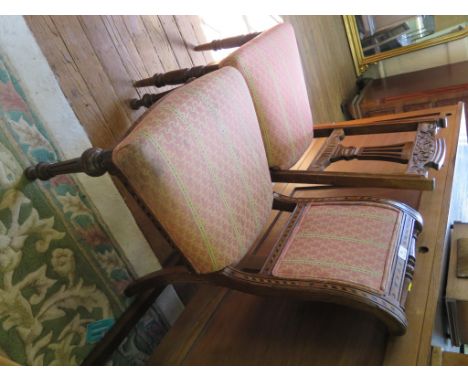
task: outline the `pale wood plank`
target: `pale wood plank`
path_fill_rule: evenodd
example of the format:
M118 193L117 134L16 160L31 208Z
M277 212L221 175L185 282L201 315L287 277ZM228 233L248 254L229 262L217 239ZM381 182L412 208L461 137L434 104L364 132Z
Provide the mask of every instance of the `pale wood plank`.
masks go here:
M169 71L174 70L180 68L174 53L170 44L166 37L165 32L157 16L145 15L140 17L141 18L146 29L153 46L153 49L156 51L159 58L165 71Z
M163 66L163 65L157 51L155 49L141 17L142 16L122 16L122 19L128 32L130 38L133 42L149 77L156 73L166 72L165 66L169 66L170 64Z
M87 133L93 145L106 148L111 146L114 139L112 132L107 126L107 123L100 110L97 106L94 98L90 91L82 74L71 56L65 43L61 37L59 32L52 21L50 16L25 16L26 20L29 26L47 59L59 82L65 96L73 106L74 111Z
M183 16L188 19L193 29L196 40L194 43L196 45L200 45L208 42L208 41L203 31L202 24L203 23L200 17L198 16L193 15L189 16ZM203 51L202 53L207 63L208 64L213 62L214 60L212 55L210 51Z
M102 16L104 23L115 46L120 55L127 70L133 82L151 76L155 73L151 69L156 67L158 71L163 70L158 57L154 63L150 61L144 61L154 50L148 36L148 43L147 48L150 50L144 49L141 55L134 41L134 36L131 35L126 25L126 19L132 18L132 16ZM154 93L158 93L168 89L159 89L154 87L152 88L137 88L136 90L140 97L148 92ZM144 38L142 38L139 45L140 49L144 48ZM140 110L144 112L144 107Z
M65 42L72 58L78 69L84 74L83 77L89 89L93 94L96 104L101 111L108 126L112 126L113 144L117 143L119 139L129 127L131 122L127 114L126 108L122 107L118 101L118 96L115 91L92 46L86 36L76 16L52 16L52 20L61 36Z
M115 92L116 96L115 102L119 103L121 107L126 113L130 121L134 121L142 114L142 110L135 111L128 107L129 100L140 96L132 84L132 78L123 62L120 53L115 47L101 16L79 16L78 19L83 29L86 36L93 47L95 53L103 69L106 73Z
M127 16L101 16L115 47L119 53L127 70L133 81L153 75L147 69L133 40L125 24L124 18ZM136 89L138 93L141 89Z
M171 49L176 59L177 63L180 68L189 68L194 66L192 59L188 52L184 41L175 20L174 16L158 16L158 18L164 31Z
M177 26L179 30L188 53L190 56L192 61L195 66L201 65L205 65L208 63L205 57L202 52L195 52L194 47L198 45L198 41L194 31L190 16L174 16Z

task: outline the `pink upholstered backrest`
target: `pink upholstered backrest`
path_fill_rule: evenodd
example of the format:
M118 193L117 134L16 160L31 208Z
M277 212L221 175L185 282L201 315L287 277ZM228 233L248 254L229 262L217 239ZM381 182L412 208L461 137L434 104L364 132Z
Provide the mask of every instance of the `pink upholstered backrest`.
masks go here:
M293 28L287 22L276 26L264 32L235 51L221 62L221 66L232 66L239 70L245 78L252 96L261 129L269 166L287 169L295 164L311 143L313 136L313 122L298 49Z
M272 186L257 119L249 92L244 80L238 71L233 68L224 68L194 81L172 92L151 108L143 118L138 121L135 129L113 150L113 161L147 205L174 242L198 272L203 273L217 271L241 259L246 253L260 233L271 211L272 201Z

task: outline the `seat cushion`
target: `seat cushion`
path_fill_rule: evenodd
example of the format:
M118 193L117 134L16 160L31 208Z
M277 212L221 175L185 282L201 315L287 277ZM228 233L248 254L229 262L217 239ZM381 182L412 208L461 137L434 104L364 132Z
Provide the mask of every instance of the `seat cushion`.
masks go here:
M403 213L394 207L379 203L361 204L354 202L342 204L308 205L272 271L274 276L290 279L307 279L344 282L356 285L368 290L380 293L384 291L386 283L388 270L391 266L400 232Z
M113 150L113 161L195 269L201 273L217 271L243 257L259 234L271 211L272 201L272 185L255 111L244 79L235 68L223 68L177 89L157 103L137 122L134 130Z
M221 62L220 66L232 66L239 70L246 80L253 99L261 129L268 160L269 166L284 169L288 169L296 163L310 144L313 137L313 122L297 44L292 26L286 23L282 23L264 32L235 51Z

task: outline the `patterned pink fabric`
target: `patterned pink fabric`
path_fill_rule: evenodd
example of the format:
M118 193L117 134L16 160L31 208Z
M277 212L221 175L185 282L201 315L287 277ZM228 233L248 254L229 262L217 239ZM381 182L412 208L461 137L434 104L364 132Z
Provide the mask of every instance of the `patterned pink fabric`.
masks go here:
M275 276L291 279L312 279L342 281L358 285L377 292L383 291L386 283L387 268L390 266L399 235L402 213L396 209L386 205L374 204L370 206L353 203L346 204L316 205L309 205L308 209L296 228L288 244L272 272Z
M243 257L259 234L271 211L272 201L272 186L257 120L251 98L244 80L238 71L232 68L223 68L190 83L174 91L152 107L143 118L138 121L135 130L114 149L113 160L145 202L197 272L204 273L219 270Z
M264 141L269 166L287 169L294 165L299 159L311 142L313 137L313 122L299 54L293 29L291 25L283 23L263 33L239 48L220 63L221 66L232 66L239 70L246 80L253 99Z

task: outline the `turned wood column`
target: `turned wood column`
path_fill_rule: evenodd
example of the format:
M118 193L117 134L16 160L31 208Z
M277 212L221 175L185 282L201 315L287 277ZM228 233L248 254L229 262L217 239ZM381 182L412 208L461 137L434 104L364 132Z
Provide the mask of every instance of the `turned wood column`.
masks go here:
M219 69L219 65L215 64L214 65L198 66L176 70L164 73L157 73L151 77L134 82L134 87L142 87L151 86L162 87L168 85L173 85L184 84L189 80L193 78L197 78L216 70Z
M240 35L224 39L216 40L211 41L211 42L199 45L194 48L195 51L199 51L216 50L233 48L241 46L259 35L262 32L257 32L244 35Z
M97 177L102 175L108 171L112 172L114 168L112 161L112 150L105 150L98 148L90 148L84 152L80 157L55 163L38 162L38 164L28 167L24 172L24 174L27 179L32 181L37 179L44 180L48 180L57 175L83 172L90 176Z

